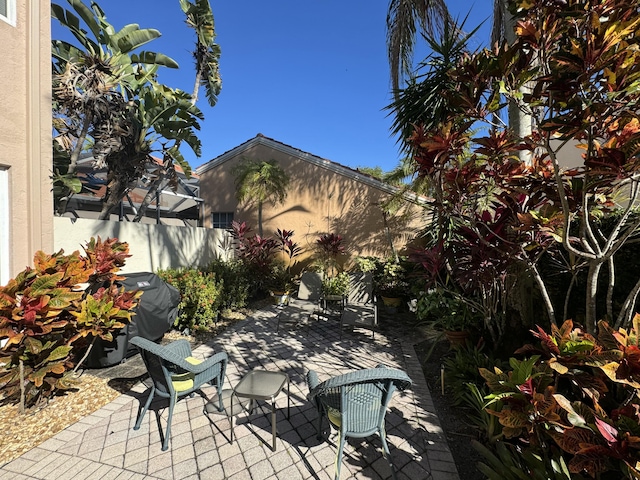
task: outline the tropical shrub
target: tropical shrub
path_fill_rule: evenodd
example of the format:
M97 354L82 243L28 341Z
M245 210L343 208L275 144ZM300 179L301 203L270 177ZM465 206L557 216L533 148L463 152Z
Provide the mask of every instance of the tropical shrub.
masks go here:
M640 478L640 401L637 394L640 387L640 353L638 338L640 315L636 315L629 330L612 328L605 322L599 322L597 335L591 335L568 320L560 327L552 326L550 335L539 327L532 333L541 341L539 346L526 345L515 353L530 355L522 359L510 358L510 370L480 368L490 392L486 399L492 402L486 411L498 418L502 428L502 441L510 443L524 455L533 455L542 459L549 473L564 462L572 474L604 479Z
M0 389L3 401L20 402L22 408L34 406L46 401L57 392L72 387L74 383L71 369L80 365L97 337L109 342L113 340L113 334L130 321L141 292L127 292L117 286L117 273L129 256L127 244L114 239L101 240L99 236L97 241L93 238L86 244L84 256L77 251L67 256L62 250L52 255L40 251L35 254L33 268L28 267L0 289L0 339L7 340L0 352Z
M206 271L214 275L222 288L220 304L222 308L237 310L246 307L248 302L251 285L251 280L246 266L242 261L236 260L230 260L224 261L219 259L213 261L207 266Z
M323 277L322 284L322 291L324 295L333 295L346 296L349 291L350 278L348 272L341 272L331 277L327 276Z
M274 256L279 246L278 242L272 238L266 238L256 234L251 234L251 228L244 222L240 223L236 221L232 222L231 234L235 242L237 258L244 263L251 282L250 296L256 297L267 292L272 268L274 261Z
M409 292L409 284L406 277L407 272L403 262L392 259L388 259L385 261L379 261L377 267L374 272L373 280L376 293L382 296L391 298L404 297L408 296Z
M302 252L302 248L295 242L292 239L294 231L283 230L277 229L276 237L280 258L275 261L272 266L270 281L270 288L275 292L289 293L294 287L294 276L292 270L295 264L295 259Z
M413 89L407 89L395 104L397 132L403 132L406 151L411 154L414 177L430 186L434 218L429 228L435 232L423 265L445 268L425 268L433 281L442 281L442 275L450 275L461 291L477 299L485 318L485 329L497 345L508 330L505 313L523 269L533 281L550 325L575 316L570 311L560 319L539 266L543 255L569 259L570 268L584 270L583 294L584 328L593 334L597 329L598 310L605 311L613 325L629 327L640 285L637 271L632 288L622 293L623 301L613 305L614 292L618 287L615 256L638 232L640 221L632 215L640 204L640 192L638 188L640 127L638 116L640 57L639 0L620 0L551 2L543 0L506 2L514 25L514 41L470 54L458 28L452 28L440 44L431 44L436 54L422 64L428 72L416 72ZM511 112L512 129L500 117L508 107ZM567 167L567 158L582 158L574 168ZM433 249L443 252L438 266ZM597 298L603 298L606 306L597 307ZM608 218L614 218L610 229L604 227ZM606 295L598 297L599 288L605 288ZM531 126L529 132L516 124Z
M321 270L329 276L336 274L343 270L340 261L340 257L345 254L345 248L342 236L334 233L330 233L328 234L322 234L316 241L316 245L318 252L318 260Z
M181 331L209 330L216 320L222 305L222 284L213 273L204 272L196 268L185 268L181 269L158 270L157 274L165 281L171 284L180 291L181 297L178 314L174 322L174 327Z

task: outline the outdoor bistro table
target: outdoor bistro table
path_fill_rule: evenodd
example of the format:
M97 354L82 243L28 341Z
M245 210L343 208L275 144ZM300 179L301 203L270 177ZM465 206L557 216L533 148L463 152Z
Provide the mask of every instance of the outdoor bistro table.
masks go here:
M234 389L234 395L240 398L247 398L253 400L270 400L271 404L271 415L273 451L276 451L276 412L275 399L282 390L285 384L287 385L287 418L290 418L290 381L287 373L262 370L252 370L243 377Z
M323 310L326 315L333 316L340 316L344 307L345 301L345 297L341 295L326 295L322 298L323 306Z

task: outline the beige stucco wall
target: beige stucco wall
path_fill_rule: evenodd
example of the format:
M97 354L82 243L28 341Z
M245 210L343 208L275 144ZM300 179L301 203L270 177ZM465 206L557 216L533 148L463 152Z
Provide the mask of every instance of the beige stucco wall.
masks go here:
M284 204L276 206L269 204L263 206L264 235L273 235L277 229L294 230L294 239L310 254L317 238L323 233L334 233L342 235L350 256L369 255L384 257L391 256L391 250L385 234L384 223L380 202L389 197L388 193L356 179L357 173L347 170L345 175L308 162L294 155L273 149L264 145L253 145L239 155L215 167L202 172L200 178L200 195L204 200L204 213L205 227L212 228L211 212L234 212L234 220L246 221L257 234L257 206L238 205L236 197L236 185L232 170L244 158L267 160L276 160L290 177L287 199ZM390 221L395 247L401 250L415 235L417 229L424 226L423 209L414 207L409 218L398 216Z
M205 266L217 258L225 260L232 258L233 252L223 250L222 246L229 243L226 239L228 235L225 231L193 227L186 227L99 220L82 218L78 219L54 217L55 232L54 251L64 250L67 255L77 250L83 253L83 248L92 237L104 239L115 238L128 243L130 256L121 271L125 273L140 272L155 272L159 269Z
M7 169L9 184L9 209L8 224L0 227L9 231L9 251L0 251L3 263L8 266L9 279L32 262L33 254L38 250L52 251L53 245L53 225L51 185L50 178L52 165L51 154L51 95L50 4L49 0L17 0L15 27L0 20L0 43L3 53L0 69L1 84L0 97L0 167ZM0 284L5 284L8 278L1 278Z

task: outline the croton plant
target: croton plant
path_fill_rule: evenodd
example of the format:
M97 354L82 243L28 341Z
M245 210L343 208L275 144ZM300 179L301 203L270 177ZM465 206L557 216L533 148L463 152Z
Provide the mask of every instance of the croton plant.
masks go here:
M20 402L22 408L37 405L45 401L58 391L70 388L75 384L73 370L85 357L97 337L107 341L113 340L113 333L122 328L130 321L141 292L129 291L117 286L116 281L122 279L117 274L128 256L128 245L114 238L103 241L99 237L88 242L83 256L78 251L66 256L62 250L51 255L40 251L34 255L34 267L28 267L0 289L0 338L4 343L0 351L0 394L3 401Z
M533 333L541 341L539 346L526 345L517 352L526 355L524 359L511 358L510 371L479 369L490 390L488 412L498 417L502 428L503 441L508 442L520 449L532 453L550 464L566 464L572 478L640 478L640 353L638 335L640 328L640 315L635 315L632 329L613 329L605 322L599 322L597 335L590 335L567 319L561 327L551 326L551 334L538 327Z

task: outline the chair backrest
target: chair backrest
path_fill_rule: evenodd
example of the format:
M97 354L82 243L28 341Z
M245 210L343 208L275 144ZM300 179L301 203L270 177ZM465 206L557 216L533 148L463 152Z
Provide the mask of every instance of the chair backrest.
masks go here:
M368 435L379 429L383 422L389 402L395 390L403 390L409 387L412 382L406 373L400 370L380 366L373 369L365 369L334 377L310 389L308 398L318 400L329 414L336 411L340 411L340 428L345 434Z
M318 301L322 296L322 275L318 272L304 272L301 277L297 297L298 299L303 300Z
M130 342L139 348L141 356L146 367L150 377L159 393L167 395L173 392L172 374L176 373L179 369L176 364L182 361L192 354L188 342L179 340L170 344L174 348L170 348L158 344L142 337L133 337Z
M350 285L348 299L348 303L353 304L368 304L373 302L373 276L371 272L354 272L349 274L350 280Z

